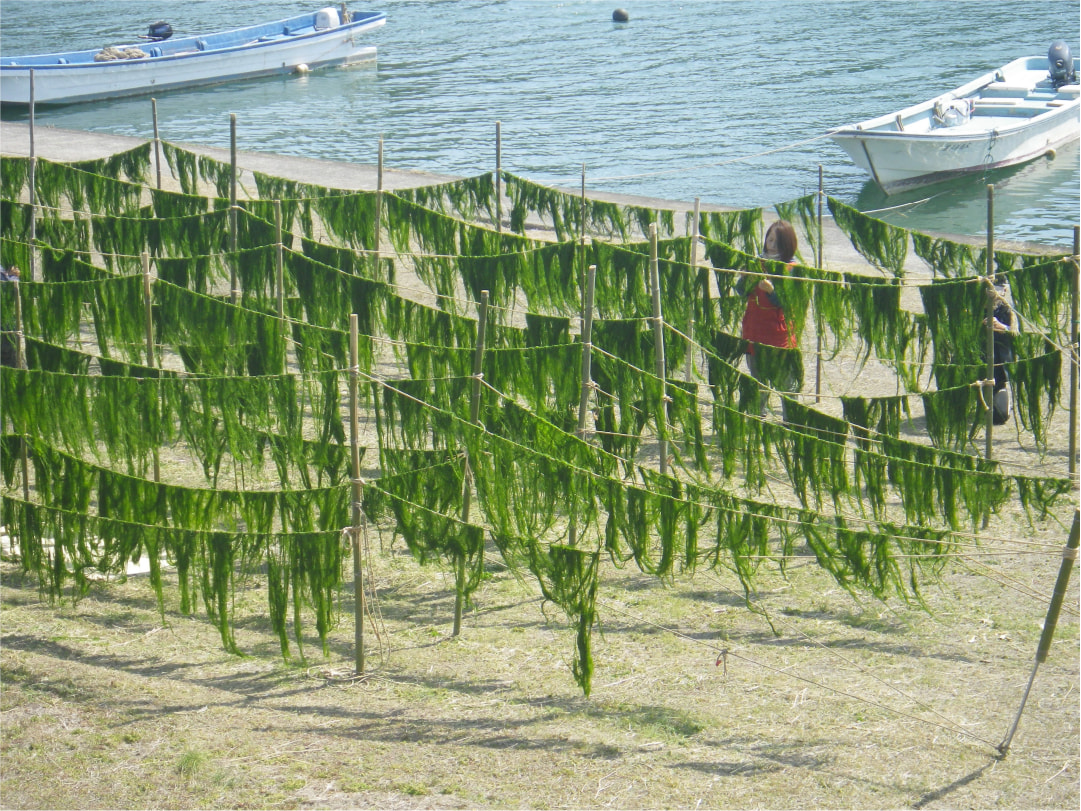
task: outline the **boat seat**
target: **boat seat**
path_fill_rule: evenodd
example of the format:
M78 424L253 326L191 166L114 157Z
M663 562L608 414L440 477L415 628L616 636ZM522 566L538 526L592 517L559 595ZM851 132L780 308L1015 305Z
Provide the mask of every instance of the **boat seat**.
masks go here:
M203 39L196 39L196 46L199 51L205 51L207 48L207 42Z
M1072 99L1077 98L1081 93L1081 84L1062 85L1058 89L1058 94L1060 98Z
M993 97L997 98L1008 97L1018 97L1023 98L1027 96L1031 88L1023 85L1014 85L1003 82L992 82L983 89L982 94L985 97Z

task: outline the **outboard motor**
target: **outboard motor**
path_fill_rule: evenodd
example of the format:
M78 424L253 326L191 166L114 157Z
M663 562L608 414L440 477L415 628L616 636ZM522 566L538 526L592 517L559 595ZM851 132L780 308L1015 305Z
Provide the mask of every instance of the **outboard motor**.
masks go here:
M1073 66L1073 59L1068 45L1063 40L1058 40L1051 45L1048 52L1049 76L1052 86L1056 89L1064 85L1077 83L1077 76Z
M173 34L173 29L169 23L163 21L159 21L150 25L148 31L146 38L153 41L162 41L170 38Z

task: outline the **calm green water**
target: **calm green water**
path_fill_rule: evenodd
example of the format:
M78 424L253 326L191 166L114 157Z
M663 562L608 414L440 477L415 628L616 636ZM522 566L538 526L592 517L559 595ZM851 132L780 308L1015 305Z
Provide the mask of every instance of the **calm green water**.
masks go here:
M161 95L158 102L161 135L167 140L229 146L229 113L237 114L239 148L373 164L381 135L388 167L470 176L495 168L495 122L501 122L503 168L539 182L578 189L584 163L589 189L743 207L774 204L816 190L821 164L827 192L882 217L908 227L974 235L986 234L986 184L995 183L995 236L1068 246L1079 217L1080 157L1076 145L1050 160L886 199L823 133L831 127L869 118L936 95L1021 55L1043 55L1053 40L1063 38L1078 54L1079 6L1076 0L896 0L731 0L574 2L438 0L391 0L352 7L385 10L389 22L369 37L379 50L378 64ZM0 45L5 55L96 47L132 40L157 19L169 21L177 32L196 33L282 17L319 6L319 2L63 0L1 0ZM150 102L143 98L38 111L41 124L151 138ZM613 24L611 12L621 6L631 14L629 24Z

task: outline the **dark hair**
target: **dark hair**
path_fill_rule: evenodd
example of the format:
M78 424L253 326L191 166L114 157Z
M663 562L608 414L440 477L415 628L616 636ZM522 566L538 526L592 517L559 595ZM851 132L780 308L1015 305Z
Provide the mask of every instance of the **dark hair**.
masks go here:
M791 262L794 258L798 242L794 227L788 222L784 220L777 220L770 225L766 232L766 236L774 234L779 261Z

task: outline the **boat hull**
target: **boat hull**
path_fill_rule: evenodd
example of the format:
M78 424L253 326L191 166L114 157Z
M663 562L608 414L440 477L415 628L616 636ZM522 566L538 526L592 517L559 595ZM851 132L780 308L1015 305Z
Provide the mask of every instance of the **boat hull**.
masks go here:
M0 60L0 103L7 105L30 105L32 83L35 104L64 104L131 96L321 68L347 65L376 59L376 47L364 43L359 36L386 23L383 13L367 13L352 21L320 31L307 24L314 14L232 32L171 40L155 45L143 43L132 46L149 53L147 57L112 61L93 61L93 52L77 52Z
M961 176L1024 163L1045 156L1053 156L1058 148L1081 137L1081 106L1075 85L1059 89L1041 85L1042 74L1033 68L1037 58L1026 58L982 77L951 93L895 113L830 132L830 138L847 153L855 164L869 173L885 193L893 193ZM935 116L953 102L961 102L965 117L956 124L943 124ZM1007 75L1015 80L1012 84L1003 80Z

